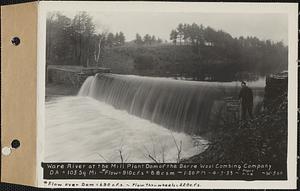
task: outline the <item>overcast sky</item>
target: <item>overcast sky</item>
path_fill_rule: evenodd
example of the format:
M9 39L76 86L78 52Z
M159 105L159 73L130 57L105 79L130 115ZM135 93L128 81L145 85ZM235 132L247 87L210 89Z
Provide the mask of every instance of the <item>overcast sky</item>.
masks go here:
M205 26L209 26L215 29L225 31L229 33L234 37L245 36L255 36L263 40L269 39L276 42L283 41L287 46L288 38L288 19L286 14L264 13L266 14L248 13L245 14L241 13L185 13L177 12L179 13L153 12L121 12L123 13L115 12L88 12L93 18L98 30L100 31L104 29L114 33L121 31L124 33L127 41L133 40L137 32L143 36L146 34L154 35L163 39L164 40L169 40L170 31L176 28L179 23L184 23L191 24L194 22L197 24L202 24ZM74 16L76 12L64 12L64 14L70 17Z

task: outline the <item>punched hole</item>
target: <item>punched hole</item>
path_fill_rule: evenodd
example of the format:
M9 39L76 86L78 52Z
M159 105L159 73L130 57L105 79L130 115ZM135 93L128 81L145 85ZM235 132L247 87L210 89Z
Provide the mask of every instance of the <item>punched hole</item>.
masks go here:
M16 37L13 37L11 41L13 45L18 46L20 43L20 38Z
M2 150L2 154L5 156L7 156L11 154L11 148L9 147L3 147Z
M11 147L15 149L18 149L16 148L20 147L20 141L16 139L11 142Z

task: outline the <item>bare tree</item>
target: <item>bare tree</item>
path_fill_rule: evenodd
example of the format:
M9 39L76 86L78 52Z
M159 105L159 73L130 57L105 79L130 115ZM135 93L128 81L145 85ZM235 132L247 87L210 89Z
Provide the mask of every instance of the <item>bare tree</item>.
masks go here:
M181 160L182 145L182 140L180 140L179 146L178 143L177 143L175 138L173 134L174 133L171 133L175 146L176 144L177 152L177 162L178 164Z

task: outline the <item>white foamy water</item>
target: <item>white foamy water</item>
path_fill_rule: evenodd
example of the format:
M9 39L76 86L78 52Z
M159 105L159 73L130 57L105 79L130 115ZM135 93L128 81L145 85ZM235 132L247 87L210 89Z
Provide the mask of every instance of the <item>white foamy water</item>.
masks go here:
M185 158L204 151L205 145L194 147L195 141L191 136L181 133L173 132L163 127L146 120L130 114L126 111L116 109L112 106L89 97L79 97L64 97L51 100L46 103L45 156L45 161L51 162L123 162L141 162L154 162L153 158L159 162L176 162L178 151L176 145L180 146L180 142L182 142L181 158ZM206 143L206 141L197 139L197 143Z

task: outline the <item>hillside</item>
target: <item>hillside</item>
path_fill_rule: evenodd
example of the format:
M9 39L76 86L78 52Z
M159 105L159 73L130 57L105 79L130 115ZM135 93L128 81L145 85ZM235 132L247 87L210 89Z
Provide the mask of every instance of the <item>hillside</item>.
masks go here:
M61 13L57 12L49 15L47 19L46 44L46 65L73 65L86 67L97 66L111 68L113 73L145 75L150 76L173 77L181 77L196 80L226 81L239 80L249 80L249 76L265 76L268 74L282 71L287 69L288 63L288 47L282 42L274 42L270 40L263 40L253 36L246 36L234 37L230 34L222 30L218 30L201 24L191 23L179 23L176 29L171 30L169 41L164 41L153 34L145 34L145 36L136 33L136 38L130 42L126 41L126 37L122 31L115 33L117 34L95 31L96 27L91 16L84 12L76 14L73 19Z
M178 76L190 78L197 80L230 81L237 79L238 75L244 72L263 76L269 73L283 71L287 66L287 52L283 52L275 49L270 54L263 54L263 49L261 48L241 49L232 47L210 46L202 46L198 49L188 45L177 45L164 44L166 45L144 46L124 46L108 48L103 51L102 64L104 67L111 68L113 73L132 74L154 76L173 77Z

